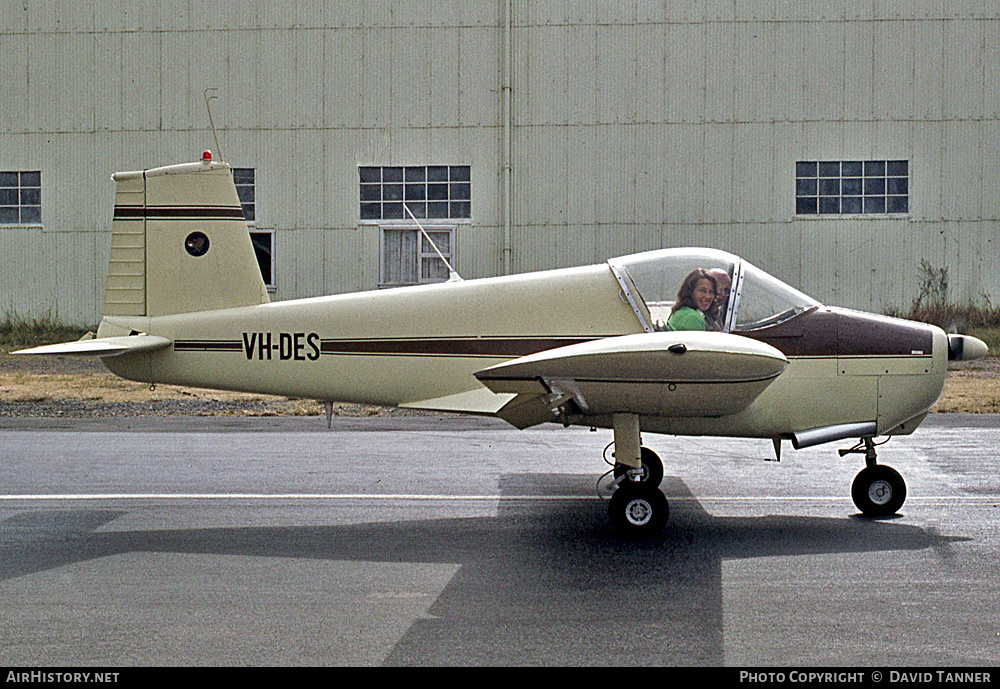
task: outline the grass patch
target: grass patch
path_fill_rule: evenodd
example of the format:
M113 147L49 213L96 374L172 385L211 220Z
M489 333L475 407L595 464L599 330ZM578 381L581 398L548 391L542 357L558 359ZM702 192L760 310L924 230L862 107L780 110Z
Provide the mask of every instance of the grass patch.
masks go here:
M948 332L957 332L975 337L983 341L989 348L988 356L1000 356L1000 310L987 311L980 307L974 306L962 307L951 305L934 305L915 308L906 311L890 308L885 311L886 315L935 325Z
M949 304L949 280L947 267L934 267L927 260L922 260L919 271L920 290L908 309L889 308L884 312L888 315L935 325L947 331L971 335L984 341L990 349L990 356L1000 355L1000 306L994 305L989 295L983 292L978 299L966 305Z
M971 328L967 334L978 338L987 344L989 348L988 356L996 356L1000 355L1000 327L993 327L989 328Z
M887 315L900 315L905 318L939 326L946 330L954 329L965 334L972 334L972 330L991 331L1000 330L1000 307L994 306L988 301L984 304L973 304L962 306L952 304L932 303L915 303L907 312Z
M0 322L0 351L6 352L27 347L76 340L88 332L86 327L70 325L58 321L50 316L46 316L40 319L36 318L25 318L16 313L8 311Z

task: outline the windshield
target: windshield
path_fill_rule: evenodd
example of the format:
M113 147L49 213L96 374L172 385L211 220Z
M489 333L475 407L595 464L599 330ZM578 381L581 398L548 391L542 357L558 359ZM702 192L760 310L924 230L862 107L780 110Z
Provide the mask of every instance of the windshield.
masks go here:
M684 248L653 251L609 260L609 264L646 331L693 329L723 331L746 331L774 325L819 305L815 300L735 256L722 251ZM685 282L694 287L705 281L698 276L708 273L715 298L705 298L699 304L697 294L684 289Z
M821 304L811 298L752 265L744 262L737 298L738 303L734 330L752 330L775 325Z

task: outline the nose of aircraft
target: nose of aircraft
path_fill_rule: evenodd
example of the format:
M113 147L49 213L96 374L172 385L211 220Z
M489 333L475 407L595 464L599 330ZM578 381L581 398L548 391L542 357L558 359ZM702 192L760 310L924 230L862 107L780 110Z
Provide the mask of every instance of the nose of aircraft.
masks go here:
M969 361L977 359L986 355L988 351L988 346L981 340L972 336L955 334L948 334L949 352L948 361Z

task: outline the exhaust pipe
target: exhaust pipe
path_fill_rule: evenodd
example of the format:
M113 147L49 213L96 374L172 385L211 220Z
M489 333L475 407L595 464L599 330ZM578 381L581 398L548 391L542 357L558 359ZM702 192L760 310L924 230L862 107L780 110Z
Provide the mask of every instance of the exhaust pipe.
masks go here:
M791 438L793 446L796 450L824 443L852 437L856 438L876 436L877 426L875 421L867 422L834 425L809 429L792 433Z

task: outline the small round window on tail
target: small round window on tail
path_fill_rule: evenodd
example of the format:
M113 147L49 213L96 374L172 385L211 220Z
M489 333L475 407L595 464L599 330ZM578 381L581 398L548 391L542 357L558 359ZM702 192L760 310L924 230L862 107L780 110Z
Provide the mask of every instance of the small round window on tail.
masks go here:
M209 239L203 232L193 232L186 237L185 244L185 249L191 256L198 257L203 256L209 250Z

